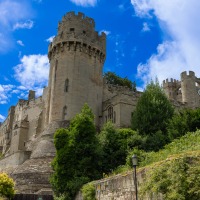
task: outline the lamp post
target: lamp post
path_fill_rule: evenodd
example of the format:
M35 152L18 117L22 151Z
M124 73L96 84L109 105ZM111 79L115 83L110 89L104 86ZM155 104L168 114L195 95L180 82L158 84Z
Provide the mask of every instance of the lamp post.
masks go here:
M137 179L136 168L138 164L138 160L136 155L134 154L132 157L132 162L134 169L134 173L133 178L135 186L135 194L136 200L138 200L138 196L137 185Z

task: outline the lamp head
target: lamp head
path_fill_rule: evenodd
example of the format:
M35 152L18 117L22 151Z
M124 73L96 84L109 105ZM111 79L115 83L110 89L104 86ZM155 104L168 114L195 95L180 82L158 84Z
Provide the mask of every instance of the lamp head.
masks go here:
M138 165L138 160L137 155L134 154L132 157L132 163L134 167Z

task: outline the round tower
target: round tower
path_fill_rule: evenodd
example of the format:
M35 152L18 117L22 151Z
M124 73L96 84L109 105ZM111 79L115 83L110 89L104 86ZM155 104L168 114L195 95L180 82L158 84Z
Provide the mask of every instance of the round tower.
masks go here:
M196 80L195 73L193 71L189 71L189 75L187 75L186 71L181 73L181 83L182 97L182 101L183 103L187 103L187 106L191 108L194 108L195 106L196 95L196 91L195 80Z
M102 111L102 95L103 85L102 70L106 54L106 37L105 33L99 34L95 30L95 23L93 19L85 16L81 12L77 15L73 12L68 12L62 19L58 26L58 33L51 44L49 45L48 54L50 64L50 68L48 88L48 97L46 109L46 123L48 124L54 121L70 120L78 113L86 102L92 109L95 116L96 125L97 124Z

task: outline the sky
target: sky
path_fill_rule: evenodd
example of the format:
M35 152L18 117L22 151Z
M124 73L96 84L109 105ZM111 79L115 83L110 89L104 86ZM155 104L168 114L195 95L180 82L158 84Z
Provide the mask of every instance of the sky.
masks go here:
M104 72L111 71L123 77L127 77L131 80L136 82L138 90L143 90L149 81L157 77L161 84L166 78L180 79L180 73L184 71L194 71L197 77L200 77L200 28L199 24L200 16L200 0L0 0L0 122L4 121L7 116L8 110L11 105L16 105L19 99L27 99L27 94L30 89L36 91L37 96L42 95L43 87L48 85L49 62L47 56L47 52L48 46L52 39L57 33L57 29L58 23L66 13L71 11L82 12L86 15L94 19L96 24L96 30L100 32L104 31L107 36L107 46L106 61L104 65Z

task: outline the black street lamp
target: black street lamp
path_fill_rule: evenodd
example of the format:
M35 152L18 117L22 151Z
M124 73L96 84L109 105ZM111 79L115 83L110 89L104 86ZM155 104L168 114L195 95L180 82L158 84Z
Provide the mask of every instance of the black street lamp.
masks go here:
M138 164L138 160L136 155L134 154L132 157L132 162L134 169L134 174L133 178L135 186L135 192L136 200L138 200L138 196L137 185L137 179L136 168Z

